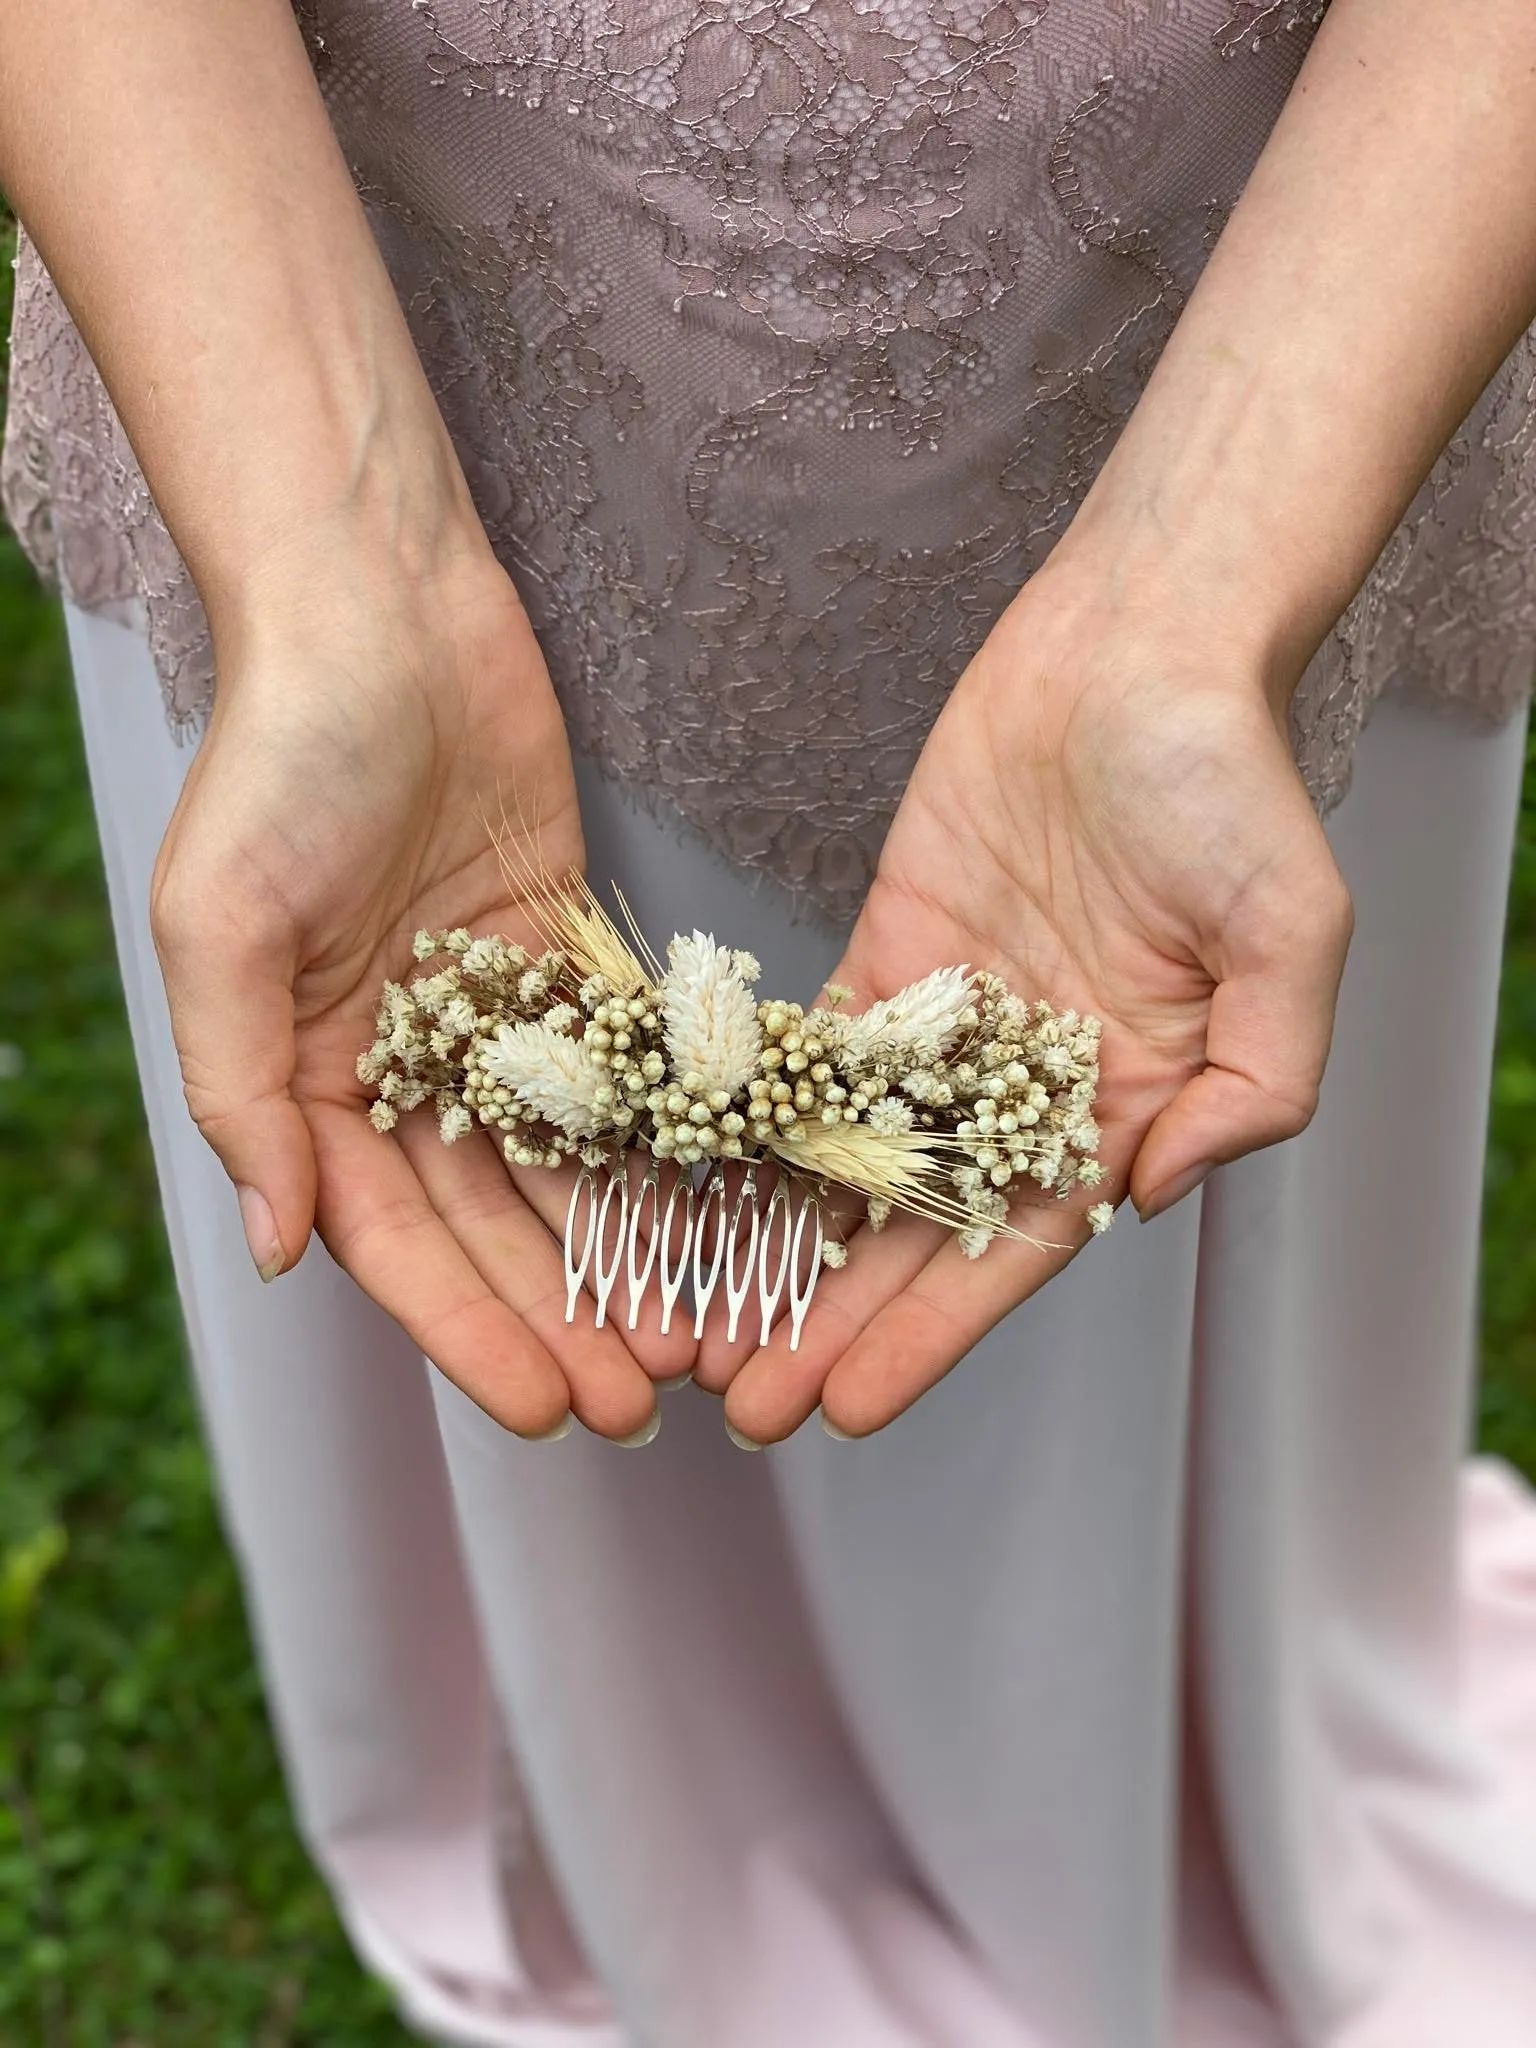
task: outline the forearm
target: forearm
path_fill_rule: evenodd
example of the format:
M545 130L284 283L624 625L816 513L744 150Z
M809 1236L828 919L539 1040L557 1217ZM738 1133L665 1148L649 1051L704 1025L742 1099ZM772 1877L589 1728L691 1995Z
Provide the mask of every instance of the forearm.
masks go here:
M1152 587L1186 600L1262 667L1274 697L1288 697L1305 662L1353 594L1438 454L1524 327L1536 316L1536 9L1526 0L1334 0L1275 130L1139 405L1086 502L1064 559L1086 546L1096 562L1111 561L1119 596L1136 603Z
M238 609L264 557L349 529L408 563L425 560L472 522L462 478L325 111L287 0L7 0L0 12L0 180L41 251L91 349L163 514L215 619Z

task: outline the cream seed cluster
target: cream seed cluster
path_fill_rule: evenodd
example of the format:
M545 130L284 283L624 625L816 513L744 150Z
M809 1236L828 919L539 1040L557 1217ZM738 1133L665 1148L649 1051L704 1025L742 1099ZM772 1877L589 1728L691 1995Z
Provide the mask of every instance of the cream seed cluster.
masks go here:
M769 1158L823 1195L840 1186L863 1194L875 1230L898 1208L949 1224L967 1255L978 1256L996 1235L1025 1236L1009 1219L1010 1191L1024 1186L1063 1199L1102 1181L1094 1106L1101 1030L1097 1019L1015 996L998 976L948 966L858 1012L847 1008L854 991L832 987L819 1008L757 997L758 961L699 932L673 937L663 964L588 897L551 898L541 919L552 941L543 952L461 930L416 935L417 976L384 987L374 1044L358 1060L358 1077L373 1091L372 1121L384 1132L404 1113L431 1104L446 1143L486 1126L514 1166L613 1166L628 1147L682 1167ZM1094 1233L1108 1228L1113 1210L1102 1200L1084 1211ZM822 1256L840 1264L845 1247L829 1236Z

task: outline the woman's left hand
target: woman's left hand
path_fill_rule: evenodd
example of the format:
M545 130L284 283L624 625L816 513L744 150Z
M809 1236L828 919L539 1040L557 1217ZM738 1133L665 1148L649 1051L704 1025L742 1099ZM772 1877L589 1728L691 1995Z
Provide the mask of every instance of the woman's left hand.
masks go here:
M731 1426L759 1444L787 1436L817 1408L837 1429L863 1436L890 1421L942 1377L994 1323L1061 1269L1089 1239L1088 1206L1130 1195L1145 1221L1189 1192L1213 1166L1300 1132L1314 1112L1351 925L1350 900L1293 760L1257 658L1146 607L1103 596L1112 583L1053 560L1009 608L958 683L923 751L889 833L874 884L835 975L862 1006L945 963L997 970L1016 992L1101 1017L1100 1154L1106 1178L1094 1192L1015 1202L1011 1221L1054 1249L1000 1238L972 1261L943 1227L895 1214L880 1235L858 1230L845 1267L824 1274L797 1351L782 1326L762 1351L707 1333L695 1379L727 1397Z

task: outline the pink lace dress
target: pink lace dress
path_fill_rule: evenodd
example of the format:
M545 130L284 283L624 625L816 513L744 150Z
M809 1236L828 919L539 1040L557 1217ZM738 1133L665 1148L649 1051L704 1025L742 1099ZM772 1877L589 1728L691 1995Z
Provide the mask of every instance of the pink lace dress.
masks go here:
M573 0L545 9L506 0L303 0L319 80L493 541L528 603L578 742L614 777L696 828L731 862L765 870L837 916L857 908L897 796L953 677L1063 529L1142 387L1288 91L1320 7L1316 0L714 0ZM1536 349L1524 341L1459 433L1309 674L1296 705L1296 749L1320 806L1340 797L1362 719L1389 683L1458 702L1488 721L1514 711L1536 666ZM173 719L197 722L213 690L205 621L91 365L34 252L22 247L5 502L32 554L86 610L142 611Z
M1359 912L1321 1116L1301 1139L1228 1168L1147 1230L1128 1224L1002 1324L900 1424L859 1445L808 1428L762 1457L743 1456L697 1390L666 1395L659 1438L637 1455L576 1432L558 1446L520 1444L444 1383L316 1247L273 1289L253 1276L229 1188L187 1119L145 915L150 867L213 684L203 616L101 386L33 250L21 251L5 502L35 561L62 582L126 985L198 1386L298 1815L358 1946L426 2038L484 2048L1521 2048L1536 2040L1536 1507L1503 1467L1463 1464L1474 1355L1478 1193L1507 867L1536 624L1536 354L1523 342L1475 409L1304 682L1295 743L1320 806L1343 795L1365 713L1386 688L1463 707L1456 720L1384 703L1330 828ZM1317 8L1287 0L304 0L314 64L493 541L528 600L575 731L594 880L616 875L654 934L702 922L753 946L773 987L814 994L923 737L961 663L1061 531L1146 379L1296 72Z

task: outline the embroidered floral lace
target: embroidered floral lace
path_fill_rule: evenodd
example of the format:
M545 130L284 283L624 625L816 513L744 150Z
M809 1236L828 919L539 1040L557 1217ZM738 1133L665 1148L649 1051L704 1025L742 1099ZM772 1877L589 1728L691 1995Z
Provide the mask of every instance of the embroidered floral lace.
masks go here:
M894 804L947 689L994 619L1061 533L1134 402L1284 100L1321 7L1309 0L409 0L302 0L315 69L493 543L528 603L578 743L631 786L683 815L733 861L768 870L839 917L858 907ZM1294 713L1298 760L1321 808L1342 794L1359 725L1383 686L1408 687L1500 720L1527 689L1536 645L1536 347L1526 338L1476 406L1305 679ZM4 500L30 555L78 604L146 627L173 719L190 726L206 713L214 678L203 614L87 354L33 250L22 245Z

